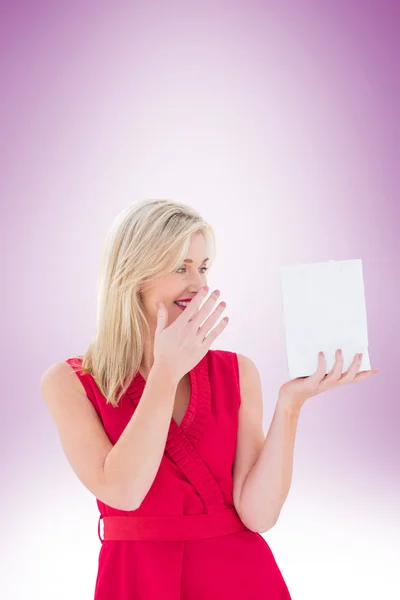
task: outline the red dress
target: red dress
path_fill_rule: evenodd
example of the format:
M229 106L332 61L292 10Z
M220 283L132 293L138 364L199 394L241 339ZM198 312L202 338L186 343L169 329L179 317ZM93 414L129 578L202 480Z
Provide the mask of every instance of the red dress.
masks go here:
M171 419L164 455L153 483L138 509L131 511L118 510L96 499L99 510L98 534L101 542L94 600L290 600L290 594L269 546L261 535L248 529L240 520L233 503L232 467L235 459L240 400L239 373L236 353L223 350L209 350L202 360L190 372L191 396L186 412L180 425ZM146 382L138 372L117 407L107 404L92 376L76 370L77 374L97 412L111 443L116 443L138 405ZM79 366L81 359L74 357L66 360L71 366ZM104 526L104 538L100 532L101 518Z

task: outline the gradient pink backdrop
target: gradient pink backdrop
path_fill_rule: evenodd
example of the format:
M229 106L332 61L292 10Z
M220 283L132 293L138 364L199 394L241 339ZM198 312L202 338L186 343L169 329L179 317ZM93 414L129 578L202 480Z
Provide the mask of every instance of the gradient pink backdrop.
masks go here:
M362 258L365 285L371 365L382 372L359 384L343 387L309 400L300 416L291 489L277 525L265 534L295 600L400 598L398 577L400 520L400 456L398 379L400 214L399 201L400 10L397 2L380 1L204 2L17 2L0 2L1 94L1 216L3 265L2 308L2 532L2 592L6 598L90 598L93 592L99 546L95 500L74 475L61 450L56 429L38 392L41 373L53 363L84 352L94 332L96 281L99 257L106 231L121 208L144 198L168 198L191 204L213 225L217 236L217 260L209 275L209 285L221 289L231 322L213 346L248 354L258 365L263 383L265 434L269 427L280 384L288 379L280 291L279 266L297 263Z

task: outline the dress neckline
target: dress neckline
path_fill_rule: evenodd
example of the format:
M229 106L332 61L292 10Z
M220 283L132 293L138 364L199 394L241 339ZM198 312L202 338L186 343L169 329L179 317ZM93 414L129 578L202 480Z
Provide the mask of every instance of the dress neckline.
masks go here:
M171 421L175 423L177 427L182 427L184 428L189 424L185 422L189 419L191 414L194 417L195 408L194 402L195 400L197 404L197 379L195 383L196 376L195 371L197 365L187 373L189 376L190 389L189 400L183 417L180 424L178 424L174 417L171 417ZM137 376L144 390L147 381L139 371L138 371ZM193 393L196 388L196 394Z
M190 395L189 402L184 415L180 424L171 416L168 437L169 442L176 438L182 438L182 435L186 435L194 443L198 440L202 432L210 414L211 408L211 389L209 372L208 351L195 367L188 372L190 381ZM138 370L126 392L126 394L136 407L139 402L146 384L146 381Z

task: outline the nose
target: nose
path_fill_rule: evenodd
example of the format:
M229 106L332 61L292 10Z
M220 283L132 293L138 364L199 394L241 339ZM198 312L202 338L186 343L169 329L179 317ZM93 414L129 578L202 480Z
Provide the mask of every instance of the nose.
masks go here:
M189 285L188 291L189 293L194 295L194 294L198 293L200 289L201 289L207 284L207 280L205 275L200 275L202 276L197 277L190 287Z

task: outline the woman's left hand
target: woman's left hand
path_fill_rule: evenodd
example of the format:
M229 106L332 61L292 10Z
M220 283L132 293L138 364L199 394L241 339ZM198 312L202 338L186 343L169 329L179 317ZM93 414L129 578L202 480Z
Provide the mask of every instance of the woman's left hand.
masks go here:
M358 372L361 363L362 355L356 354L354 359L347 372L342 374L343 364L343 355L341 350L336 350L336 361L332 370L326 375L326 359L322 352L318 354L318 367L316 372L310 376L297 378L284 383L279 390L279 402L294 408L300 409L308 398L315 396L330 389L349 383L355 383L362 380L380 371L376 369Z

